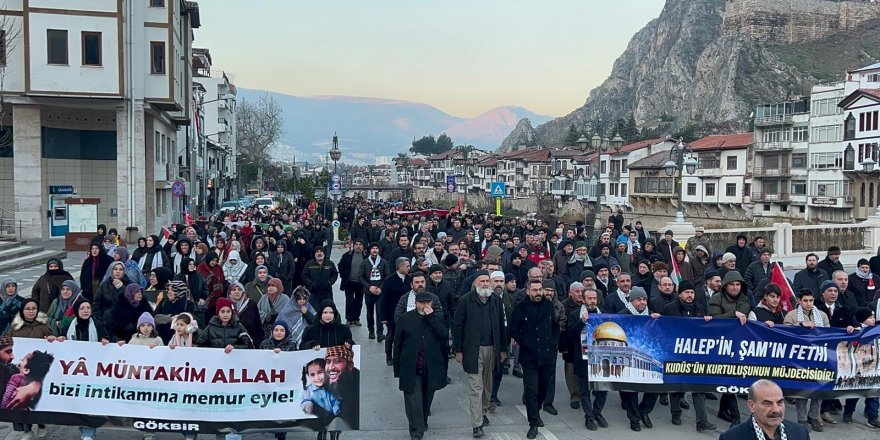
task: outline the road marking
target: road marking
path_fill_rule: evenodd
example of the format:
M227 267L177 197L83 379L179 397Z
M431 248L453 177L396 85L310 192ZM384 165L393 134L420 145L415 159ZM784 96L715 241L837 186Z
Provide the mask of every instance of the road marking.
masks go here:
M542 434L545 439L550 440L560 440L554 434L544 427L539 427L539 433ZM527 414L526 409L524 405L515 405L521 414L527 418Z

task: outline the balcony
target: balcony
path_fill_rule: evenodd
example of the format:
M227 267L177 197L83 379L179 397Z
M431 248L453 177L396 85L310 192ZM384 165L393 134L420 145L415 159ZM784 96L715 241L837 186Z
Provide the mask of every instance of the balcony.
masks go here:
M755 177L759 178L764 177L771 177L790 176L791 172L790 167L786 166L782 167L767 168L762 166L755 166L753 172Z
M755 118L754 126L767 126L785 124L792 124L792 114L787 114L785 115L778 115L759 117Z
M788 141L776 141L772 142L759 142L754 145L755 152L762 152L785 151L792 150L793 148L792 142Z
M752 201L757 202L786 202L790 200L790 193L773 193L757 192L753 192L751 197Z

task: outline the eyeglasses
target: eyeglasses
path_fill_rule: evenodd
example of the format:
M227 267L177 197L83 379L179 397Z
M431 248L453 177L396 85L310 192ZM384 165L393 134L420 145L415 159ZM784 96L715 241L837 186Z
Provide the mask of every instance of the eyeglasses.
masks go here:
M36 307L26 307L22 310L27 311L36 311L39 309Z

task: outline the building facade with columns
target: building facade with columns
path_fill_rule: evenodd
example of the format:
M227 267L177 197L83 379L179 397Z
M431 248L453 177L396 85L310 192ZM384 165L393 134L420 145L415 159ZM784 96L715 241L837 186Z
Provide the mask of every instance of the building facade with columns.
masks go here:
M190 101L192 82L190 59L193 29L200 27L198 5L192 1L172 0L128 2L113 0L68 1L62 0L11 0L0 11L5 26L3 48L3 124L7 135L0 154L0 215L13 216L23 238L38 239L58 235L59 229L53 228L61 212L51 211L55 192L72 193L75 197L99 199L96 221L118 229L128 239L159 232L160 227L181 218L170 189L178 174L178 128L189 124L193 114Z

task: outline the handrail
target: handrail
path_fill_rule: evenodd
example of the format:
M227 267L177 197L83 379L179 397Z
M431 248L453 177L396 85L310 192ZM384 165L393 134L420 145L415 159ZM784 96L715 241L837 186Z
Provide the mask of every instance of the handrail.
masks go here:
M4 217L3 213L4 214L10 215L13 219L15 217L15 213L12 211L0 207L0 217Z

